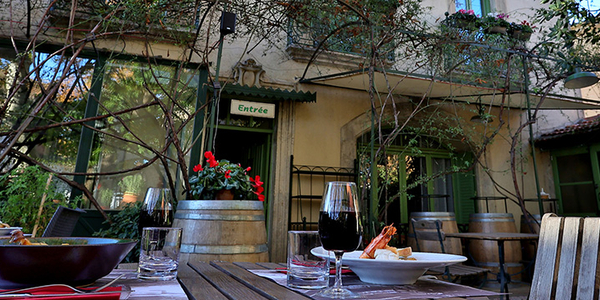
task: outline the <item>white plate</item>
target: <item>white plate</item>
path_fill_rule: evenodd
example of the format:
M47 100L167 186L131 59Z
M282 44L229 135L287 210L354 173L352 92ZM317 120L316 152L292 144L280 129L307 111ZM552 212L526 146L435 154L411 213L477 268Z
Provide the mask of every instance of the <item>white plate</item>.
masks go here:
M344 253L342 260L342 264L347 266L359 277L361 281L369 283L394 285L403 284L412 284L430 268L435 267L446 266L466 261L466 257L460 255L422 252L413 252L412 256L417 260L387 260L361 259L358 257L362 254L362 250L352 252ZM315 256L324 257L329 256L331 261L335 261L334 253L324 250L321 246L310 250Z
M19 230L23 228L21 227L7 227L3 228L0 228L0 236L6 236L10 235L13 230L19 229Z

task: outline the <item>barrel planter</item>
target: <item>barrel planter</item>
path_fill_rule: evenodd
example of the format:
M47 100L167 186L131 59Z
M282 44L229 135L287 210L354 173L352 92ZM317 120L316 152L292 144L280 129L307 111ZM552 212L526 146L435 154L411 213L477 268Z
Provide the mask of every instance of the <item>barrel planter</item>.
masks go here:
M454 212L414 212L409 216L417 220L442 220L442 228L445 233L458 233L458 228ZM447 238L444 242L445 253L462 255L462 245L460 239L456 238ZM421 240L419 243L419 248L421 252L434 252L441 253L441 248L438 241L425 241ZM412 247L413 251L417 251L416 242L412 223L409 221L407 244Z
M184 263L190 261L210 261L214 260L229 261L268 262L268 251L263 202L258 201L222 200L181 200L178 204L174 219L173 227L182 227L183 231L180 261Z
M469 216L469 232L479 232L483 233L494 232L508 232L517 233L516 224L512 213L476 213ZM477 266L490 269L497 274L499 271L499 266L498 243L495 241L470 240L469 245L469 251L477 265ZM504 241L505 259L505 263L506 271L510 274L515 274L523 269L521 249L521 243L518 241ZM514 280L520 280L521 276L520 274L510 276Z

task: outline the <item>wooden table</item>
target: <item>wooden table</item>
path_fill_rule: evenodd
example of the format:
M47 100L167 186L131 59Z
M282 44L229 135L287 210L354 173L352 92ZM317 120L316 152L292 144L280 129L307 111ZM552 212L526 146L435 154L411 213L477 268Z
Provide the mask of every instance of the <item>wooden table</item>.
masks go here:
M508 293L508 284L510 281L510 275L505 270L504 266L505 262L504 243L506 241L537 240L539 238L539 234L525 233L496 232L486 233L478 233L474 232L462 233L450 233L446 232L446 237L462 238L467 239L497 241L498 246L499 264L500 293ZM508 294L505 298L509 299Z
M133 265L137 266L137 264L124 264L119 266L119 268L115 269L108 275L96 281L95 285L99 286L110 281L118 276L123 275L113 286L122 285L132 289L128 299L133 300L188 300L188 298L181 286L177 280L163 281L147 280L137 279L137 267L134 268Z
M190 262L186 265L179 265L178 279L191 300L212 299L218 300L233 299L256 299L260 300L269 299L273 300L286 299L294 300L325 299L314 295L318 290L294 290L285 286L284 264L267 263L227 262L214 261L212 262ZM353 287L353 291L358 291L363 297L358 299L441 299L489 299L488 296L496 296L500 294L437 280L419 280L416 284L401 286L391 286L367 284L360 281L356 275L352 274L348 275L344 274L342 280L345 286ZM459 291L463 293L468 290L472 297L468 298L455 297ZM416 291L423 293L428 293L428 297L410 297ZM270 274L268 278L264 278L265 274Z

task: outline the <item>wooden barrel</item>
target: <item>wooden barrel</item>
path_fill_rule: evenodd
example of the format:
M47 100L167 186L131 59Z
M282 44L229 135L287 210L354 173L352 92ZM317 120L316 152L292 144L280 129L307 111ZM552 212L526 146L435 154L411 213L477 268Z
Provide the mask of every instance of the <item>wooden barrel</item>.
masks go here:
M517 233L516 224L512 213L476 213L469 216L469 232L510 232ZM494 241L469 240L469 251L477 265L477 266L490 269L494 272L499 272L499 266L498 243ZM506 270L511 276L511 280L521 280L520 274L515 274L523 270L521 248L521 243L518 241L504 241L505 263Z
M445 233L458 233L458 228L454 212L414 212L409 216L417 220L442 220L442 228ZM462 255L462 245L460 239L454 238L447 238L444 242L445 253ZM420 252L434 252L441 253L441 248L438 241L427 241L419 240L419 246ZM409 227L407 245L412 247L413 251L417 251L417 247L412 224L409 219Z
M229 261L268 262L267 238L263 208L263 202L258 201L196 200L181 200L178 204L174 219L173 227L179 227L183 228L180 262L197 261L209 261L214 260Z

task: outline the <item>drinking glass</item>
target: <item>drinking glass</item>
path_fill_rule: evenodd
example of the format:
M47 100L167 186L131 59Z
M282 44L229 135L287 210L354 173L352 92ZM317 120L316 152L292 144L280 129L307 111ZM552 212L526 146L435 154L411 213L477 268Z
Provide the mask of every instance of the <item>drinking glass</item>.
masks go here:
M173 209L174 203L170 189L166 188L158 188L152 187L148 188L140 211L139 228L140 235L143 227L171 227L174 217Z
M344 252L350 252L356 250L360 244L362 237L362 228L360 222L360 214L356 184L352 182L328 182L325 187L324 193L320 210L318 230L322 245L325 250L333 251L335 255L336 274L334 286L326 289L318 293L321 296L338 299L357 298L357 294L343 287L341 276L342 256Z

